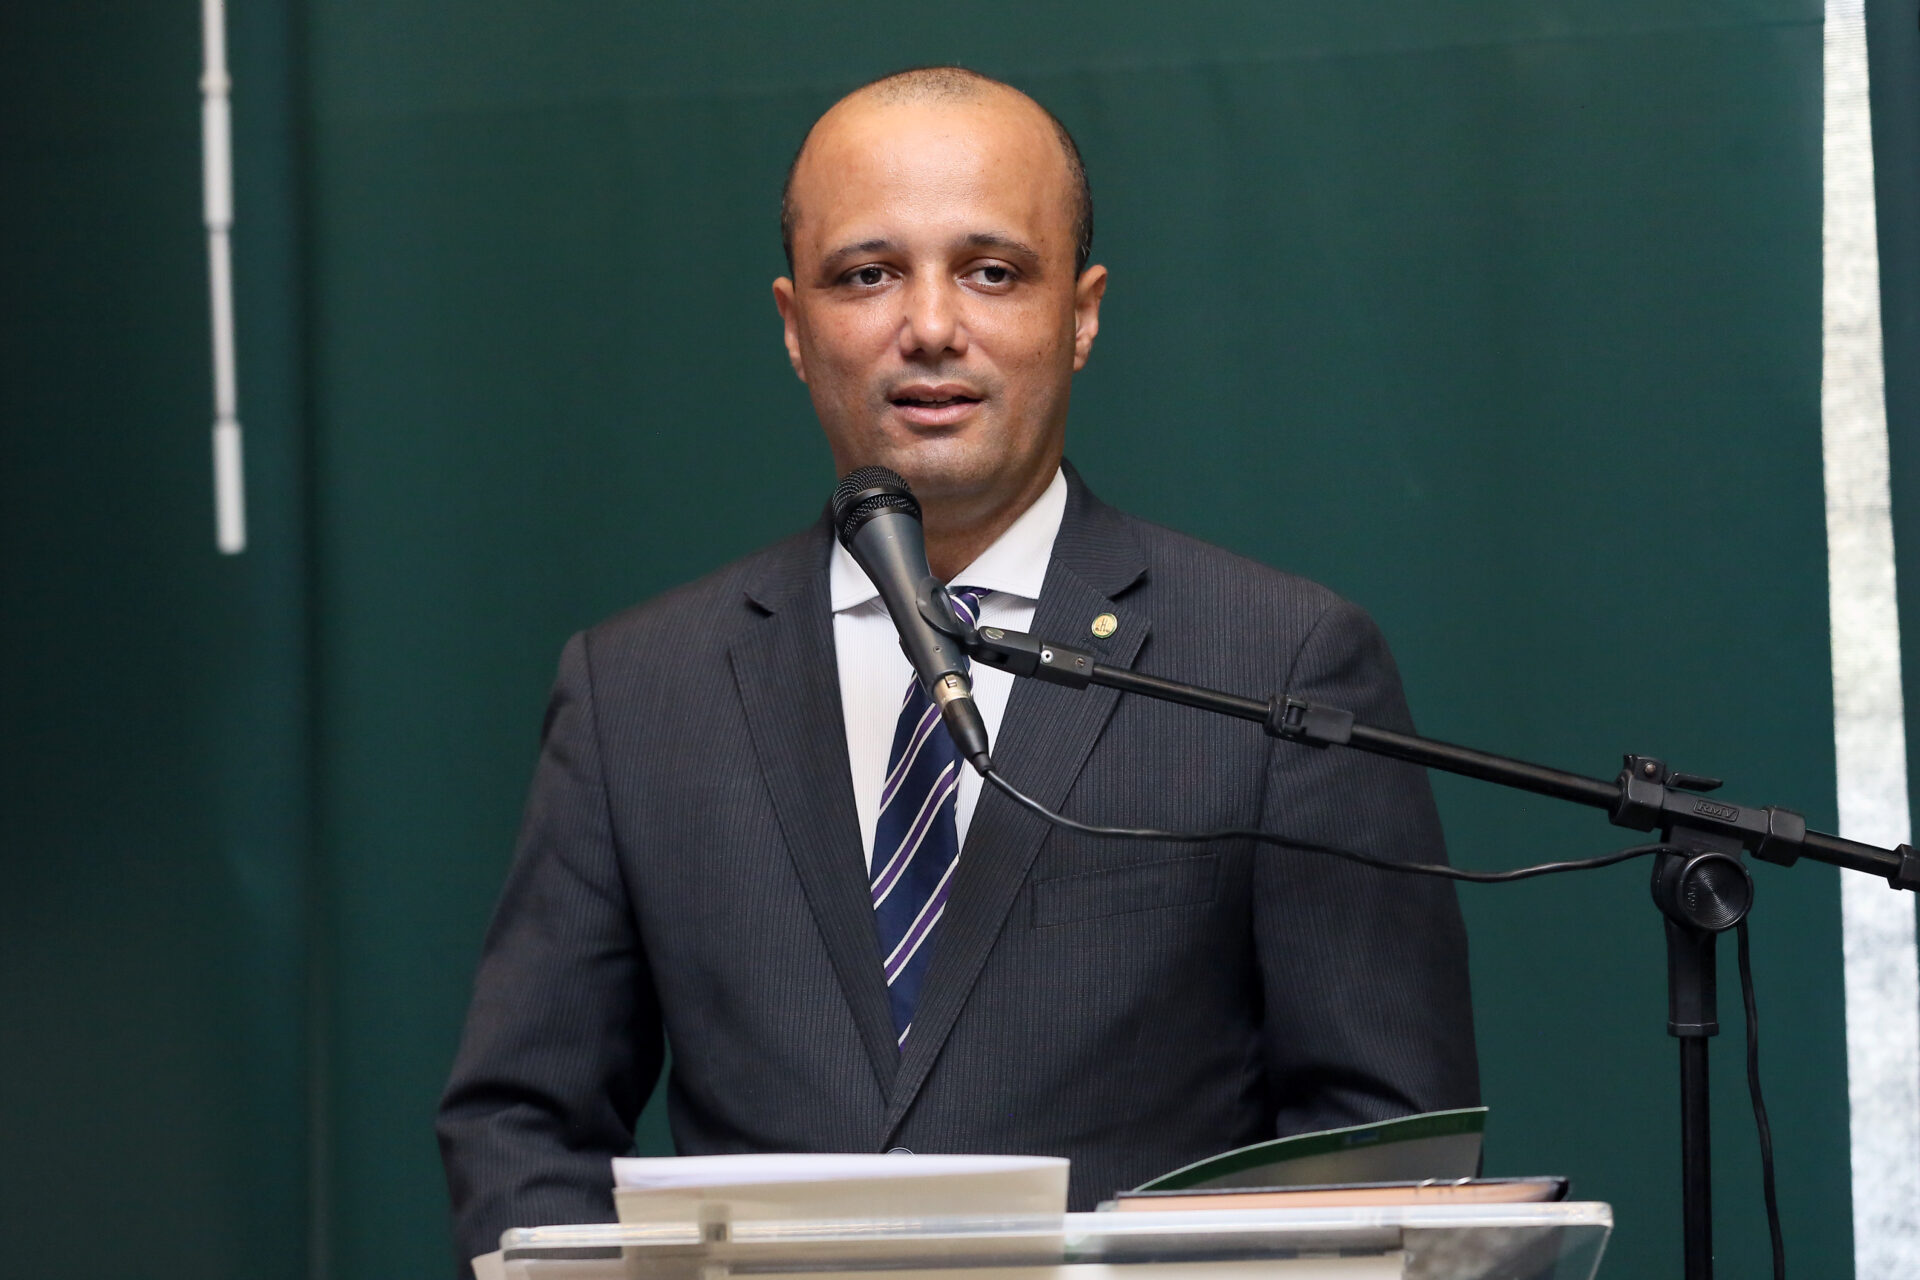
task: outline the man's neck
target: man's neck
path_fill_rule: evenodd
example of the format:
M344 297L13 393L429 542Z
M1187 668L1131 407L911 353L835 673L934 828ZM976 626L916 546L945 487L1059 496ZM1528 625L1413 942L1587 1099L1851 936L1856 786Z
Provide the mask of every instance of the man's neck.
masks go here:
M939 504L923 503L923 521L929 569L941 582L950 582L998 540L1047 490L1057 469L1056 465L986 512L972 511L957 513Z

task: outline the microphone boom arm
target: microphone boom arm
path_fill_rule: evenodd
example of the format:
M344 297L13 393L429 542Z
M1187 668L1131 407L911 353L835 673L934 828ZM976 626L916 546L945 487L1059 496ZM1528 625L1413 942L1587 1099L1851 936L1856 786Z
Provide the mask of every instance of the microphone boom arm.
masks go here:
M1352 712L1289 695L1254 699L1101 663L1093 653L997 627L979 627L963 639L970 659L1015 675L1076 688L1098 685L1258 723L1268 735L1317 747L1342 746L1606 811L1615 825L1641 831L1680 825L1730 838L1762 860L1786 866L1803 856L1829 865L1879 876L1896 889L1920 890L1920 857L1909 843L1888 849L1808 829L1800 813L1778 806L1745 806L1703 796L1721 785L1718 779L1674 771L1656 758L1629 754L1612 782L1359 722Z

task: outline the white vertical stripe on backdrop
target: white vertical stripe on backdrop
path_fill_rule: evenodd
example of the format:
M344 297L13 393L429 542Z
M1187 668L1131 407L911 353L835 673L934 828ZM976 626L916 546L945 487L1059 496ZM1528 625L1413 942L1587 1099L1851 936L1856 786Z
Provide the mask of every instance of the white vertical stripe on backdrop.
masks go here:
M202 0L203 65L202 92L204 218L208 236L215 420L212 430L217 548L225 555L244 551L246 539L241 427L237 418L237 390L230 236L233 217L230 82L226 53L224 0Z
M1879 845L1903 844L1910 836L1902 685L1884 392L1880 296L1863 0L1826 0L1824 38L1822 431L1828 555L1838 804L1841 834ZM1920 965L1916 960L1914 899L1872 876L1841 872L1856 1280L1907 1280L1920 1275Z

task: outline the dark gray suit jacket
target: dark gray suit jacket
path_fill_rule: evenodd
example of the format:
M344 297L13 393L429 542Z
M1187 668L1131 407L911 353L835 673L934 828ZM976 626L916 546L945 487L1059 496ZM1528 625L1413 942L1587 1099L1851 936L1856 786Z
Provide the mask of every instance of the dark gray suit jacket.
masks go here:
M1250 843L1183 845L1093 839L1056 831L989 790L979 799L905 1052L895 1050L846 752L828 599L829 530L825 523L579 634L565 647L513 868L486 941L471 1010L438 1123L462 1259L494 1249L505 1227L611 1219L608 1157L626 1152L669 1045L668 1112L681 1154L807 1150L1041 1153L1071 1157L1074 1208L1205 1155L1274 1135L1478 1101L1463 925L1449 884ZM1254 725L1131 697L1024 681L1015 686L994 751L1003 774L1042 801L1084 821L1177 829L1251 826L1409 861L1443 860L1442 832L1423 771L1356 752L1271 741ZM1106 662L1255 695L1287 689L1401 730L1411 725L1389 651L1367 615L1328 591L1102 505L1069 469L1070 496L1034 624L1036 634L1091 648ZM1104 640L1088 628L1104 612L1120 623Z

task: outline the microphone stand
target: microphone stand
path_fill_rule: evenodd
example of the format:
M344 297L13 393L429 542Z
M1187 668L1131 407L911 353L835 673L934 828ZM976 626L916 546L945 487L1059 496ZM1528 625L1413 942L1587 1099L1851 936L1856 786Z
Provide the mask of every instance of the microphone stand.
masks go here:
M1708 1039L1718 1033L1715 950L1718 935L1746 918L1754 888L1743 854L1786 867L1801 858L1884 877L1894 889L1920 890L1920 857L1908 843L1891 850L1809 830L1802 814L1780 806L1751 807L1706 797L1723 784L1719 779L1672 770L1658 758L1629 754L1619 775L1610 782L1355 721L1353 713L1288 695L1261 701L1100 663L1092 653L995 627L981 627L960 637L972 659L1013 674L1078 688L1093 684L1260 723L1268 735L1317 747L1347 747L1606 811L1614 824L1638 831L1659 829L1662 841L1674 849L1657 854L1652 875L1652 897L1662 913L1667 943L1669 1034L1679 1039L1685 1280L1712 1280L1712 1251ZM944 631L956 624L924 604L921 612Z

